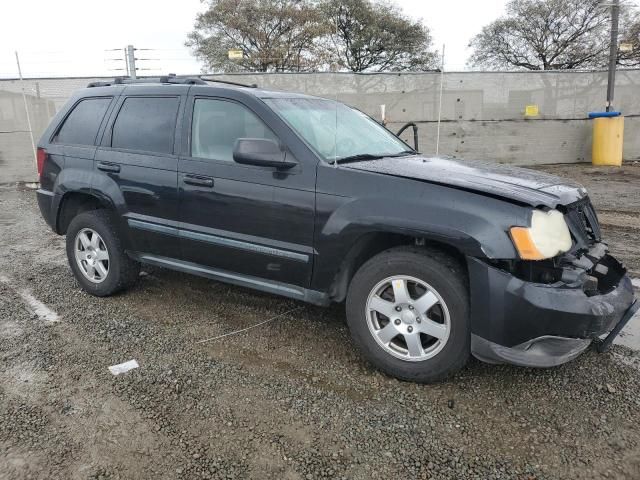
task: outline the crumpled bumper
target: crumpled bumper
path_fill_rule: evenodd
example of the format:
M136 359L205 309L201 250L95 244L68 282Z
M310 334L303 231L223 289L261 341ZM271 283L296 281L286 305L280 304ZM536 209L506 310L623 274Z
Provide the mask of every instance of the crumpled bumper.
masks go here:
M567 362L579 356L591 343L592 339L580 339L552 336L545 336L533 339L513 347L506 347L489 341L476 335L472 335L471 348L474 356L483 362L496 364L507 363L520 366L545 368L557 366Z
M634 301L633 287L629 278L622 272L615 288L606 293L589 296L579 285L544 284L528 282L478 259L468 257L471 293L472 330L471 345L472 352L478 359L491 363L508 363L522 366L541 367L552 367L572 360L587 348L593 339L609 332L619 323Z

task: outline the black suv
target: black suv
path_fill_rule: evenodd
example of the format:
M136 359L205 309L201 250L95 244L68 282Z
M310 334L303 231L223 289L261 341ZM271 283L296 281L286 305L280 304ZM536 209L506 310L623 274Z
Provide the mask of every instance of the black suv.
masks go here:
M355 343L375 366L402 379L424 382L439 380L464 365L470 353L487 362L547 367L566 362L585 350L594 338L621 327L637 309L632 286L623 266L610 255L600 236L598 220L584 188L553 176L517 168L421 155L367 115L335 101L220 82L165 77L154 81L96 83L76 93L51 123L38 144L39 208L54 232L65 236L70 267L84 291L103 297L133 284L143 263L169 268L322 305L346 301L347 321Z

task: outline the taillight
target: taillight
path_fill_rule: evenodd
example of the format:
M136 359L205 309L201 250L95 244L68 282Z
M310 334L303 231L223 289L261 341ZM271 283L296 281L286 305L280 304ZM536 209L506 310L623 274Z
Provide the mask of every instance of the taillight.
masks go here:
M37 151L37 167L38 175L41 176L43 172L44 166L45 161L47 157L47 153L45 149L43 148L38 148Z

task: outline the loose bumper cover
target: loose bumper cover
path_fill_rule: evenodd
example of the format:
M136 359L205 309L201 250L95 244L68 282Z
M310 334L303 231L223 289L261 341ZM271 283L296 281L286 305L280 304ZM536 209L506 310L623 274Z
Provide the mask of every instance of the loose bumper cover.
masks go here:
M633 286L623 266L607 253L605 244L598 244L593 249L594 257L587 256L568 265L562 275L564 280L547 284L530 282L517 277L510 272L477 258L468 257L471 297L472 327L471 346L472 354L482 361L492 363L505 363L533 367L552 367L572 360L585 350L593 340L613 330L625 317L626 313L633 314L632 307L634 300ZM604 265L610 273L601 279L601 291L593 291L593 278L588 274L595 269L605 272Z

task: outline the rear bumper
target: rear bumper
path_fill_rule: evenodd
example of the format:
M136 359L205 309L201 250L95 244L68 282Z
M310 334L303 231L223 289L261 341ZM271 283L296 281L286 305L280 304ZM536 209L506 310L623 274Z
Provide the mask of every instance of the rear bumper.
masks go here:
M55 231L55 224L56 224L54 208L53 209L54 197L54 193L47 190L39 189L36 192L38 205L42 216L51 229Z
M472 353L481 360L492 363L509 363L522 366L547 367L559 365L575 358L588 347L593 339L609 332L619 323L634 301L633 287L629 278L622 272L614 288L604 294L588 296L583 290L581 285L543 284L524 281L507 272L474 258L468 258L471 288L472 334Z

